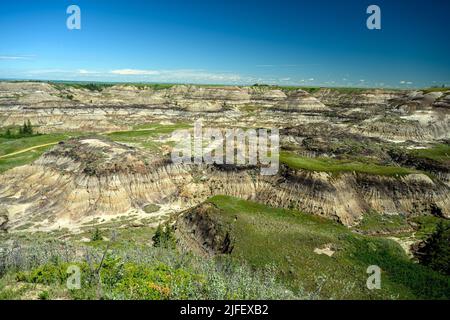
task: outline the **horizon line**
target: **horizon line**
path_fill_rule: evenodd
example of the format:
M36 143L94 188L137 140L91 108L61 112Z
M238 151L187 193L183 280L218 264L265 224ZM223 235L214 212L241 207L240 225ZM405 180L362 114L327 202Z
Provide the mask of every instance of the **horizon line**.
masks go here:
M0 82L33 82L56 83L81 83L113 84L127 84L131 85L135 84L137 85L141 84L158 85L158 84L165 85L181 85L204 86L242 87L255 87L259 86L287 88L319 88L332 89L347 88L367 90L373 89L388 90L405 90L403 91L414 90L439 89L450 89L450 86L443 86L409 87L407 88L391 86L393 87L380 87L374 86L370 87L352 86L329 86L313 85L309 86L305 85L293 85L271 84L262 83L246 84L201 83L179 82L162 82L140 81L110 81L82 80L44 79L5 78L0 78Z

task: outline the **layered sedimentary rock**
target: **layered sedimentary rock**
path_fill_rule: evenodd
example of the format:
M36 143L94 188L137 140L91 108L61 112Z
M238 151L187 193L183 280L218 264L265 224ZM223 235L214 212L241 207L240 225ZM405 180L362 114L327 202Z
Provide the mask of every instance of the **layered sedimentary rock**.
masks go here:
M384 106L388 105L390 101L394 99L403 98L405 94L405 91L373 89L362 90L361 89L336 90L329 88L324 88L313 93L313 96L327 105L332 106L344 107L373 106Z
M98 137L70 139L56 146L32 164L10 170L0 176L0 199L8 229L13 230L34 221L40 221L32 228L45 230L63 227L77 227L95 217L115 216L131 213L143 213L143 208L149 204L165 205L183 209L199 204L211 196L221 194L255 200L273 206L291 208L337 220L346 225L352 225L358 222L363 213L373 210L386 214L400 214L412 215L431 214L449 217L450 195L448 186L423 174L412 174L400 177L393 177L351 173L333 174L289 169L283 166L276 176L261 176L258 169L247 167L174 165L167 159Z
M264 86L246 87L207 87L187 85L177 85L161 88L133 85L118 85L94 88L31 82L0 82L0 126L21 125L26 119L39 126L40 132L68 131L96 132L128 129L138 124L167 120L188 121L204 116L212 123L232 124L244 127L256 125L282 127L309 122L336 124L345 124L353 132L370 137L379 137L386 140L399 141L413 140L417 141L450 138L449 95L447 90L432 92L396 90L364 89L320 89L310 93L303 90L282 89ZM253 110L256 114L248 111Z
M327 111L331 110L316 98L310 95L305 91L301 90L297 90L290 93L287 98L282 101L278 102L274 107L285 111L291 111L296 112L301 111L305 112L310 111Z

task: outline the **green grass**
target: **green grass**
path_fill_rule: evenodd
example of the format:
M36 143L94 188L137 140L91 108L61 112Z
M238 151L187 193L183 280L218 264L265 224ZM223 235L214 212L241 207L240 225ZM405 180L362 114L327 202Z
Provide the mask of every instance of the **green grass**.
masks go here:
M432 147L433 148L423 149L418 149L411 151L411 154L415 156L416 157L430 159L439 162L445 162L450 163L450 145L448 144L437 144Z
M32 150L29 151L24 153L15 155L13 156L0 159L0 173L4 172L15 167L25 165L32 162L41 156L45 151L49 150L53 146L45 146L47 147L43 147Z
M174 84L170 84L164 83L160 84L142 83L131 83L127 84L124 85L127 85L134 86L141 90L144 89L160 90L169 89L174 86Z
M364 232L371 233L394 234L412 230L405 216L400 214L398 215L385 215L375 212L369 212L364 214L363 218L356 228Z
M56 82L49 82L53 85L58 89L61 90L68 88L85 89L92 91L101 91L106 88L111 87L115 85L134 86L141 90L145 89L149 89L158 90L168 89L174 86L174 84L164 83L130 83L108 82L69 82L60 81Z
M289 152L280 152L280 162L285 164L293 169L299 169L311 171L326 172L332 173L351 172L363 173L375 175L392 176L401 176L413 173L417 173L418 171L412 169L401 167L377 165L377 164L359 162L355 161L341 160L326 158L313 158L301 157Z
M450 89L450 87L446 86L448 87L442 88L443 87L430 88L422 89L422 90L426 95L426 93L437 92L442 92L449 91Z
M116 132L108 133L107 136L111 139L117 142L121 142L126 143L135 144L141 147L156 151L160 149L163 143L155 140L161 136L170 135L173 131L181 129L187 129L192 127L184 123L177 123L175 124L164 125L158 124L145 124L134 127L134 130L120 132Z
M146 213L152 213L156 212L160 210L160 206L159 206L155 204L150 204L146 205L143 209Z
M318 282L324 281L320 295L325 298L350 299L403 298L450 298L450 278L411 262L403 250L396 242L384 238L358 235L343 226L323 218L294 211L274 208L248 201L226 196L215 196L208 201L216 207L209 213L221 225L229 225L234 247L231 256L246 261L258 268L271 264L275 265L281 280L291 287L303 287L308 291L317 289ZM366 270L369 265L378 265L382 270L382 289L370 291L366 287L367 274ZM314 253L314 248L323 248L327 244L336 251L331 257Z
M144 129L152 129L153 134L169 134L173 132L174 130L183 129L188 129L193 127L194 126L183 122L180 122L172 124L167 124L151 123L138 125L132 128L135 130Z
M134 144L152 150L160 150L163 143L154 140L161 136L171 134L174 130L190 128L190 126L184 123L169 124L171 125L147 124L136 126L133 130L121 132L116 132L105 134L111 139L115 141ZM44 134L26 137L11 137L13 138L0 137L0 156L6 155L29 148L50 143L54 143L69 139L69 138L82 135L81 133L54 133L52 134ZM25 165L35 160L52 146L46 146L15 155L0 159L0 173L17 166Z
M76 133L56 133L54 134L44 134L26 137L16 138L10 138L0 137L0 156L3 156L29 148L50 143L56 143L67 139L74 136L81 135ZM30 163L35 160L46 151L53 147L52 145L41 147L18 154L1 158L0 159L0 173L15 167L24 165Z
M101 91L106 88L113 86L113 84L111 83L95 82L68 82L60 81L62 82L57 81L59 82L49 82L58 89L61 90L68 88L85 89L92 91Z
M411 219L411 222L415 223L418 225L418 229L415 233L415 237L418 239L424 239L426 238L435 231L436 227L439 222L443 222L446 226L450 226L450 221L447 219L445 219L433 216L418 216L420 217L415 217Z
M0 137L0 156L6 155L12 153L25 149L36 146L44 144L57 142L68 139L73 134L63 134L58 133L54 134L45 134L27 137L17 138L10 138Z

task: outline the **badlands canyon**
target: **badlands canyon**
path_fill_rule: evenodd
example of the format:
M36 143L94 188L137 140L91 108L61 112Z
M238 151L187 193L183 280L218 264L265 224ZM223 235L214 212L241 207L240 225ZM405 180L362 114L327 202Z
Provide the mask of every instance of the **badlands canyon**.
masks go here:
M381 293L366 290L364 280L349 280L348 274L362 272L355 278L364 279L367 265L400 260L405 273L421 274L413 252L438 223L448 223L450 210L450 90L437 88L420 90L334 88L301 88L258 85L250 86L153 85L149 84L88 84L53 82L0 82L0 242L6 253L15 243L53 240L70 242L80 246L90 245L93 231L103 232L105 241L111 240L110 232L117 232L132 242L149 245L156 229L163 225L174 230L178 249L193 252L198 256L231 256L257 269L267 264L275 264L277 279L294 291L301 287L310 293L321 284L317 277L328 277L320 293L323 298L384 298L449 297L449 277L424 274L420 281L436 281L443 289L437 293L428 291L403 279L393 262L383 267L390 291ZM280 168L274 176L261 176L258 166L211 164L193 165L172 163L170 153L176 142L171 133L179 129L192 130L195 121L201 119L206 127L224 130L231 128L278 128L280 133ZM31 124L33 132L27 136L19 133L24 124ZM378 260L372 261L364 253L373 251ZM271 249L263 259L255 253Z

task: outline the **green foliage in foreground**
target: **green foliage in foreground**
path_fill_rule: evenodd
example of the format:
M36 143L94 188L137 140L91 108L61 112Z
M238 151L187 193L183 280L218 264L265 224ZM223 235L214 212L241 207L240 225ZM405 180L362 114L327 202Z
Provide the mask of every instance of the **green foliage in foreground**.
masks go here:
M321 296L326 298L347 299L390 299L394 298L405 299L450 299L450 278L411 261L403 250L396 242L383 238L359 235L343 226L323 218L294 211L275 208L227 196L215 196L209 200L214 206L210 213L219 225L231 226L229 231L234 248L231 255L258 268L272 263L277 266L278 276L289 287L303 286L306 291L314 291L319 286ZM378 265L382 270L382 290L371 290L366 289L367 269L371 265ZM327 247L334 251L332 256L316 253L315 249L322 249Z
M8 265L0 278L0 299L21 299L33 295L33 287L42 290L34 293L36 298L55 299L131 299L135 300L160 299L289 299L310 298L305 295L296 295L278 283L274 276L274 269L254 270L243 264L236 263L230 259L206 259L168 249L134 246L122 251L108 250L106 255L100 251L99 254L88 254L81 260L67 260L65 251L42 250L38 247L32 248L33 256L20 256L25 266L15 265ZM66 284L69 276L67 267L76 265L81 271L81 289L67 289ZM37 266L29 268L25 265L33 264L33 257L41 261ZM73 253L68 259L74 259Z
M312 158L302 157L289 152L280 152L280 162L285 164L293 169L299 169L311 171L326 172L332 173L349 172L365 173L367 174L389 176L401 176L413 173L417 173L418 171L412 169L401 167L377 165L377 164L359 162L326 158Z

